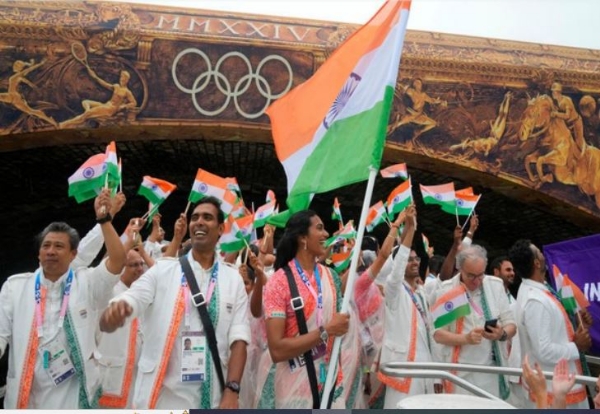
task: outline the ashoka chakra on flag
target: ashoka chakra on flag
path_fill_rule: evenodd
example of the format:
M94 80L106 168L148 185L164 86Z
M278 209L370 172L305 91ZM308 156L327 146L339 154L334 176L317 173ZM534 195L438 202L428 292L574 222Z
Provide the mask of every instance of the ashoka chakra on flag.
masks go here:
M92 167L88 167L84 169L82 175L87 179L88 179L92 178L95 174L95 172L93 168Z
M458 207L462 207L464 205L464 201L461 199L456 199L456 203Z
M454 305L451 301L444 303L444 309L449 312L453 310L454 306Z
M343 109L349 100L362 78L354 72L350 74L350 75L340 92L334 101L323 121L323 125L327 130Z
M208 187L204 182L200 183L198 188L200 193L206 193L208 191Z
M438 200L442 200L442 195L439 193L435 193L434 196L435 199Z

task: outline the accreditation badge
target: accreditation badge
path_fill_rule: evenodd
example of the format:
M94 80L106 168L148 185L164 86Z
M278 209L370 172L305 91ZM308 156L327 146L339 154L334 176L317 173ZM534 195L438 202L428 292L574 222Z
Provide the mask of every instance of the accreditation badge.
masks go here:
M60 335L58 335L38 348L43 362L43 368L49 375L55 386L62 384L76 373L74 367L67 351L60 339Z
M182 332L181 341L181 347L182 351L181 360L181 382L189 382L204 381L206 373L206 346L207 348L206 336L200 331L188 331Z

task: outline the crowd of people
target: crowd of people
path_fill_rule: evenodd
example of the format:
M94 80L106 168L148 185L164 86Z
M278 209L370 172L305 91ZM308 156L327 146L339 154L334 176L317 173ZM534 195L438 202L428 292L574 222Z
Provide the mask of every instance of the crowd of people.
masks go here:
M293 214L275 243L275 228L266 224L262 238L238 253L219 253L217 246L226 221L217 198L203 197L188 216L182 213L174 225L172 241L166 243L159 214L151 220L151 233L144 242L141 237L146 221L133 217L120 237L111 222L124 205L125 196L104 190L94 201L94 216L98 224L82 239L67 223L52 222L39 235L39 269L9 277L0 291L0 353L10 352L4 408L76 409L85 408L182 409L197 408L318 408L330 366L337 366L328 403L333 408L395 408L406 396L434 393L467 393L446 380L388 376L379 368L390 362L444 362L525 368L523 376L455 372L458 376L517 407L589 408L587 387L574 384L574 374L588 374L584 353L591 345L589 329L593 321L584 308L576 314L566 311L549 282L543 253L528 240L517 240L505 256L494 259L489 267L486 250L473 242L479 224L477 215L472 216L466 236L458 226L448 255L417 254L415 235L418 221L416 207L412 204L389 225L389 233L380 245L373 239L359 247L351 239L326 246L329 235L320 217L310 209ZM332 250L362 248L354 288L347 290L348 270L337 273L332 264ZM330 362L336 337L341 337L340 359ZM352 291L349 309L342 311L344 293ZM107 252L96 266L91 266L104 246ZM541 371L555 371L553 380L545 380ZM421 261L428 261L426 276L420 274Z

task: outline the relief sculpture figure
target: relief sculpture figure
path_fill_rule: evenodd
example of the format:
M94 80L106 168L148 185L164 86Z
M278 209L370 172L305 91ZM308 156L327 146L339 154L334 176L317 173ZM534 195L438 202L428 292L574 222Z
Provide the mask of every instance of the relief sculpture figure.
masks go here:
M487 157L492 149L494 148L505 133L511 97L511 93L509 90L505 95L498 111L498 115L492 123L490 120L490 132L488 137L475 139L467 138L459 144L450 146L450 150L454 151L460 149L465 150L470 149L474 153L482 154Z
M120 73L119 83L111 84L99 77L89 65L85 59L78 59L85 65L90 76L103 87L112 91L112 97L106 102L100 102L87 99L82 101L83 113L73 118L60 123L60 128L68 128L78 126L84 124L89 120L105 120L110 119L122 111L130 111L135 109L137 105L136 99L131 91L127 87L131 74L127 71L123 69Z
M559 118L564 120L571 131L574 137L580 153L582 153L584 149L585 143L583 128L583 122L581 117L577 111L571 98L562 94L562 85L558 82L554 82L551 87L552 98L556 101L556 108L551 112L551 116Z
M403 85L399 83L396 87L409 97L412 103L412 107L407 108L407 114L397 116L396 121L388 128L388 134L390 134L403 125L411 124L415 124L423 128L416 130L412 138L414 144L416 144L416 138L422 134L432 129L437 126L437 122L426 114L424 110L426 103L435 105L440 104L447 107L447 102L440 99L430 97L427 93L422 90L423 85L421 79L417 78L413 80L411 85Z
M13 64L13 68L14 74L8 79L8 90L5 92L0 92L0 102L10 105L24 113L43 120L56 127L57 123L53 118L48 116L40 110L31 108L28 103L19 91L19 87L22 82L32 88L36 88L36 86L26 78L27 75L45 64L45 59L36 64L33 59L29 62L25 62L21 60L16 60Z

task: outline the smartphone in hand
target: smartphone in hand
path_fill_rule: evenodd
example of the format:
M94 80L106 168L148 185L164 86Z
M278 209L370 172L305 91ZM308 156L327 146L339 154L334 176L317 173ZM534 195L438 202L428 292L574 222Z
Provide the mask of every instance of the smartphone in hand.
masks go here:
M489 319L491 320L486 320L484 327L484 328L486 332L490 333L493 331L489 328L492 327L496 327L498 322L498 319Z

